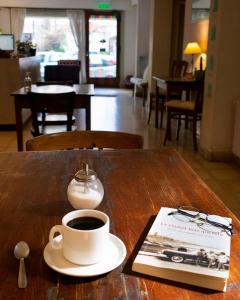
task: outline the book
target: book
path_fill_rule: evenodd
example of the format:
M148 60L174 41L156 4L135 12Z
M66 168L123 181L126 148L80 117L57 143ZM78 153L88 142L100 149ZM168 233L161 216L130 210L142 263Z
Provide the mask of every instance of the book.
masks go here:
M198 286L226 292L226 285L229 274L230 246L231 235L221 228L217 226L213 226L207 222L203 222L202 219L193 219L177 213L177 209L162 207L159 212L144 241L133 263L132 270L141 273L166 279ZM220 220L226 221L231 226L231 219L218 216L213 216Z

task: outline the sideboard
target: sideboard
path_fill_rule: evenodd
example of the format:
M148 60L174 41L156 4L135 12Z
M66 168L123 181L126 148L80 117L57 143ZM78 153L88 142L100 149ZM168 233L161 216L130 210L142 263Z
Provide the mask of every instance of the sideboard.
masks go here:
M40 59L36 55L31 57L15 58L1 58L0 61L0 130L4 130L15 129L16 122L15 119L14 98L9 94L18 89L23 85L24 78L26 72L31 72L32 83L35 83L40 77ZM30 114L30 110L25 110L23 113L23 121L25 121L29 118Z

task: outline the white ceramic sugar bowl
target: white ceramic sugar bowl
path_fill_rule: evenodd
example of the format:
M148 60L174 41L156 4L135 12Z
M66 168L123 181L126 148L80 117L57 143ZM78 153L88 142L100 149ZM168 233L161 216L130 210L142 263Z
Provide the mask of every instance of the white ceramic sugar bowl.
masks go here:
M101 202L103 198L104 194L104 190L103 186L101 182L97 177L96 172L88 168L88 164L83 164L83 169L79 170L74 176L74 177L71 181L68 186L67 193L68 199L71 205L76 209L95 209Z

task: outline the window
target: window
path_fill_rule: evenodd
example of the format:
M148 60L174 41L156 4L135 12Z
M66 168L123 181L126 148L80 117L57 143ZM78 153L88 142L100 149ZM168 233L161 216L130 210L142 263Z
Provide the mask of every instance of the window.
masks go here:
M41 58L41 77L45 76L44 75L44 66L57 64L57 61L61 59L77 59L78 55L78 49L74 40L69 21L67 17L32 17L29 16L25 18L22 40L30 39L37 44L37 53Z

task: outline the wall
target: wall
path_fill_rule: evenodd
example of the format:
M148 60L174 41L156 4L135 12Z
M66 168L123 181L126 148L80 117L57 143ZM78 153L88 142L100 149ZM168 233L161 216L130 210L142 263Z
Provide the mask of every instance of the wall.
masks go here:
M134 75L135 63L135 43L132 41L135 39L136 35L136 6L135 6L130 9L122 13L122 26L121 30L122 34L121 39L121 45L124 45L124 47L121 47L121 80L123 80L128 75Z
M142 76L145 68L148 63L149 49L149 44L150 12L150 2L148 1L142 0L138 0L137 15L137 32L135 62L136 60L136 65L135 72L138 76ZM141 61L140 62L140 57L145 58Z
M203 20L196 22L192 22L191 19L191 0L186 0L185 5L185 12L184 33L184 41L183 43L184 49L188 42L194 41L198 42L202 52L206 53L207 49L208 33L209 24L209 20ZM195 66L198 70L199 66L199 63L200 55L195 55L194 60L195 58ZM184 55L184 59L190 62L191 62L191 55ZM203 61L205 68L206 62L207 61Z
M4 33L10 33L10 20L9 9L5 8L1 8L0 6L0 28L3 34Z
M239 21L240 15L240 0L220 1L214 0L215 8L212 4L210 23L208 54L208 67L206 75L204 106L200 145L203 153L211 159L230 159L233 149L237 149L240 141L234 139L234 134L236 104L240 99L240 83L239 79L240 59L239 55L240 51L240 25ZM240 118L239 113L236 118ZM235 135L235 139L237 139L238 135ZM239 124L236 119L236 125Z
M169 76L169 70L171 47L172 11L173 4L173 0L151 0L152 5L151 8L150 21L151 19L150 30L149 57L150 64L149 77L149 90L155 90L155 82L152 81L152 76Z

